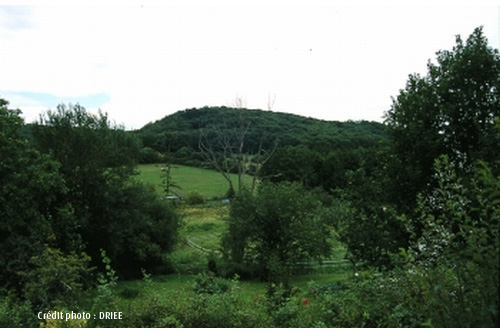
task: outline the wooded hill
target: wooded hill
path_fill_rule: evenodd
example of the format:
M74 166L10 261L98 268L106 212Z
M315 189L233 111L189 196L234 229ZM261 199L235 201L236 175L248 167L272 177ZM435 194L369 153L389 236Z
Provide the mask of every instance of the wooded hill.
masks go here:
M318 152L325 153L334 150L340 150L364 147L373 147L386 139L385 126L379 122L361 121L349 121L345 122L320 120L291 114L269 111L242 109L223 107L204 107L199 109L189 109L169 115L136 131L146 149L143 155L143 162L149 162L147 153L153 150L161 154L173 153L175 159L190 156L196 160L196 154L201 136L214 137L218 133L245 131L244 152L250 154L254 153L261 143L264 148L272 147L277 142L280 147L301 145ZM184 160L190 164L197 164L192 160ZM149 158L154 158L150 153Z

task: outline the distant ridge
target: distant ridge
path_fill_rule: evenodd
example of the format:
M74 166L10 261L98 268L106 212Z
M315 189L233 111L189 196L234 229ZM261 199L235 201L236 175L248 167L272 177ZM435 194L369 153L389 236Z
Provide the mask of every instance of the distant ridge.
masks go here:
M266 146L272 145L278 140L280 146L295 146L302 145L316 151L325 152L332 150L365 147L370 147L377 144L386 139L385 126L381 123L370 121L349 121L345 122L321 120L282 112L244 109L237 109L225 107L204 107L179 111L147 125L135 131L142 140L144 146L161 153L176 152L182 149L197 150L199 139L202 132L206 135L216 135L215 131L235 131L243 125L248 128L245 137L245 149L247 153L252 153L261 142Z

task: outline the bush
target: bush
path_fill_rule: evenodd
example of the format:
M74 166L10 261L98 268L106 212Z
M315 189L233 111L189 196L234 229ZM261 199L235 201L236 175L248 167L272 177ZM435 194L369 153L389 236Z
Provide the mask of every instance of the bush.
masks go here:
M170 294L171 297L165 298L153 295L139 306L130 310L126 317L118 324L127 327L185 327L190 328L221 327L268 327L272 325L266 313L264 303L245 299L239 292L239 282L235 279L227 280L200 273L193 284L193 290L177 290Z
M38 319L36 315L36 312L29 301L22 301L13 294L6 295L8 296L1 295L0 300L0 327L21 328L38 327Z
M90 270L88 266L90 259L85 253L64 255L60 250L46 247L44 251L38 256L31 258L30 263L33 267L29 272L25 274L26 281L23 290L24 297L32 303L34 310L39 311L53 310L54 307L69 306L76 309L79 305L83 284L83 280Z
M119 294L122 298L129 299L133 299L139 296L140 295L140 291L136 289L132 288L124 288Z
M212 274L199 274L196 278L193 284L193 289L195 293L200 294L221 294L230 291L231 285L230 281L225 279L216 277Z
M193 297L188 298L186 302L174 310L175 316L187 327L269 327L271 323L266 315L262 304L253 304L246 302L239 292L239 282L235 279L227 280L208 275L199 275L194 285L196 293Z
M160 163L164 161L165 159L163 155L153 149L149 147L145 147L140 150L139 155L139 163L143 164Z
M194 205L203 204L205 201L205 199L203 195L197 191L190 191L187 196L186 199L186 203L189 205Z

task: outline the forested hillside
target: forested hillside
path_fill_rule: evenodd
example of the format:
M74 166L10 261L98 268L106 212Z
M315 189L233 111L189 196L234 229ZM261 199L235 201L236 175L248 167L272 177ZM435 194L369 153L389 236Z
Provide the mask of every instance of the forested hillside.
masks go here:
M155 158L150 149L161 154L170 153L171 157L184 164L199 165L203 160L199 154L199 142L202 135L209 136L216 136L218 132L228 132L238 128L245 131L244 153L251 154L256 152L261 144L265 148L269 148L277 143L281 147L302 145L310 149L321 152L327 152L339 149L351 149L361 147L372 147L387 137L382 123L364 121L356 122L350 121L346 122L326 121L278 112L220 107L205 107L200 109L190 109L177 112L153 123L148 124L136 132L147 149L143 151L143 161L148 162Z

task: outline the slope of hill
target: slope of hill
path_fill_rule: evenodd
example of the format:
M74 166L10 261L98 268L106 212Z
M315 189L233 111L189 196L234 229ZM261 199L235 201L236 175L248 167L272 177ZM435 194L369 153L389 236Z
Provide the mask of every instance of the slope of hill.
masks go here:
M220 107L205 107L200 109L190 109L177 112L153 123L149 123L136 132L143 142L144 147L149 147L160 153L172 152L178 155L179 151L188 154L198 151L198 145L201 135L212 137L221 132L227 133L245 129L245 152L250 154L256 150L261 142L266 148L272 145L278 140L280 146L293 146L304 145L310 149L325 153L332 150L371 147L386 139L385 126L381 123L365 121L352 122L325 121L301 116L278 112Z

